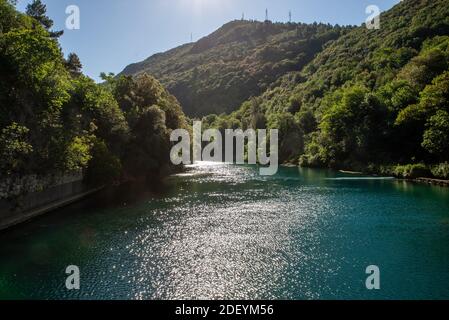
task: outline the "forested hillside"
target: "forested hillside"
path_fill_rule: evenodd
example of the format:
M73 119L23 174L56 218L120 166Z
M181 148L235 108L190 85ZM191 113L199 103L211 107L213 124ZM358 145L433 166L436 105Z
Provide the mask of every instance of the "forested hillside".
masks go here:
M29 5L26 14L19 13L14 6L14 1L0 0L0 178L4 179L31 174L44 175L84 170L87 180L95 184L109 183L121 179L150 178L169 171L170 130L187 126L184 115L177 100L166 91L157 80L147 75L142 75L136 78L124 77L115 78L104 76L106 83L100 86L81 72L82 65L75 53L65 59L58 43L61 32L51 30L53 23L45 13L46 7L38 0Z
M286 24L266 22L233 21L203 39L151 57L143 62L128 66L121 76L103 75L105 81L101 86L82 74L82 65L75 53L64 58L58 43L61 32L52 29L53 22L45 15L45 7L37 0L28 9L26 15L17 12L12 1L0 0L0 166L2 176L81 170L98 182L126 177L149 176L169 166L169 134L172 129L188 126L180 105L191 117L203 117L205 127L232 128L271 128L280 130L280 161L304 166L356 170L409 177L420 176L449 177L449 34L449 8L447 0L406 0L381 15L381 29L369 30L365 27L344 27L321 24ZM174 96L169 93L155 78L159 79Z
M238 111L226 116L210 115L204 119L210 126L224 128L229 127L280 128L280 160L305 166L363 170L378 173L385 173L408 177L431 175L442 178L449 177L449 145L449 4L447 0L405 0L381 16L381 29L369 30L363 26L350 31L329 45L304 69L289 73L279 80L278 86L269 89L260 96L244 102Z
M279 23L248 21L234 21L225 25L213 33L195 43L187 44L164 53L155 55L142 62L128 66L122 73L126 75L137 75L146 71L154 76L173 94L177 97L183 107L185 113L189 116L202 116L213 113L231 112L237 109L248 98L259 95L281 76L290 71L301 69L319 53L325 44L336 39L350 29L322 24L313 24Z

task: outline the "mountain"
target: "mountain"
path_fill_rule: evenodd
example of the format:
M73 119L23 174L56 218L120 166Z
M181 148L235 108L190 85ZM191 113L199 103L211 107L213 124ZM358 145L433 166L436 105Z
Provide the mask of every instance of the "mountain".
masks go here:
M133 76L143 73L149 73L155 77L180 101L185 113L189 116L196 117L214 113L230 112L235 110L248 98L259 95L281 76L290 71L299 70L313 59L317 53L321 51L324 45L336 39L351 28L321 24L279 23L248 21L232 21L208 36L201 39L197 42L184 45L166 52L154 55L142 62L130 65L120 74Z
M216 116L211 114L203 119L209 127L275 128L280 130L280 160L287 162L298 163L304 166L352 169L407 176L412 175L414 170L420 175L431 175L445 178L449 177L449 68L449 8L447 0L405 0L380 16L381 27L377 30L369 30L363 25L348 31L336 40L331 42L309 63L302 69L284 75L261 95L244 102L238 110L229 115Z

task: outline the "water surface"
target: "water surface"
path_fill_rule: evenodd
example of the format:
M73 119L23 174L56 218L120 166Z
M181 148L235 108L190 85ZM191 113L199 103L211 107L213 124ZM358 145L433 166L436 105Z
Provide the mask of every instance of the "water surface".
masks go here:
M167 183L156 187L157 193L125 188L113 193L109 192L62 209L0 234L0 299L67 299L449 299L449 189L402 182L390 179L376 179L324 171L282 167L275 177L261 177L255 167L203 163L188 168L186 173L170 178ZM65 287L65 267L76 264L81 269L81 291L68 291ZM368 291L365 286L365 268L370 265L378 265L381 271L381 291Z

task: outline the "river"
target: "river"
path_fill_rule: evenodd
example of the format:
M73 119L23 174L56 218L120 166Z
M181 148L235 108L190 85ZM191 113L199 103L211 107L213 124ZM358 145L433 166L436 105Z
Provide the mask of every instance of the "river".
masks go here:
M388 179L379 179L313 169L283 168L273 177L261 177L256 167L201 163L188 167L185 173L171 177L152 191L129 188L106 192L38 218L0 234L0 299L395 299L449 299L449 188L427 186ZM81 290L68 291L65 286L65 268L69 265L79 266L81 274ZM381 290L366 290L366 268L373 264L380 268Z

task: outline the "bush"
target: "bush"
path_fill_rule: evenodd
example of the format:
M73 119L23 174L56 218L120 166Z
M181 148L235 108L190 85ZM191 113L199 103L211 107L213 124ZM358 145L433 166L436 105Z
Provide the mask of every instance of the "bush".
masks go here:
M4 174L9 174L15 171L25 171L26 167L27 159L33 151L33 147L29 142L29 129L14 122L10 125L0 131L0 176Z
M442 179L449 179L449 163L447 162L437 165L432 167L431 170L432 174L437 178Z
M90 136L84 136L82 137L76 137L71 141L66 149L65 154L65 160L64 167L65 171L76 171L85 168L91 159L92 157L90 153L92 145L91 140L94 139Z
M410 164L408 165L399 165L395 167L393 172L396 177L408 179L413 179L423 177L428 177L432 176L430 170L426 165L422 164Z
M435 115L431 117L427 124L427 129L424 134L422 146L432 154L438 155L438 156L446 158L449 151L449 146L448 142L449 138L449 113L440 109Z

